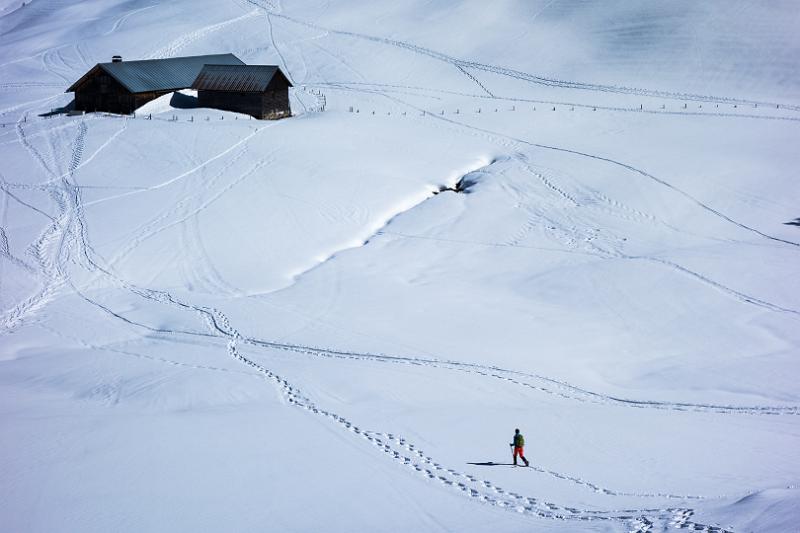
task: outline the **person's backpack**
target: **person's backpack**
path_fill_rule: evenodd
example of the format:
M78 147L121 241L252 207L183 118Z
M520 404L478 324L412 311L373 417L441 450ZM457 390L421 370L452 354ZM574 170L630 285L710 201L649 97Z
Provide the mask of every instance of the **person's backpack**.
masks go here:
M522 434L521 433L514 436L514 446L519 448L524 447L524 438Z

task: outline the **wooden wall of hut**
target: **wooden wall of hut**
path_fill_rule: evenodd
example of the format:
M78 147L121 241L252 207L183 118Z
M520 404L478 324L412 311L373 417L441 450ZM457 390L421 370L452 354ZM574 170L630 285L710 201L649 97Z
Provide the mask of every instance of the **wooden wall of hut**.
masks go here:
M218 109L247 114L259 119L276 119L291 116L288 91L269 91L262 93L236 92L230 91L213 91L199 90L198 95L198 103L200 107Z
M288 89L273 91L268 91L262 94L262 114L261 118L266 119L277 119L291 116L291 112L288 93Z
M139 107L152 100L168 92L169 91L136 93L131 93L112 77L100 70L99 72L91 76L80 86L75 89L75 109L80 111L93 112L100 111L121 114L131 114Z

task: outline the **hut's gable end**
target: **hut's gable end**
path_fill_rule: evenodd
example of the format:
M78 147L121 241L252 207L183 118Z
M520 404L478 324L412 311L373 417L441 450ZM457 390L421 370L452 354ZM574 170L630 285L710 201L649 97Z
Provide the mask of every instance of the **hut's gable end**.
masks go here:
M74 85L75 103L75 110L91 112L96 111L105 111L123 114L130 113L137 108L137 102L142 100L142 95L134 95L128 89L102 68L97 67L91 71Z
M288 89L292 85L276 65L205 65L191 87L198 90L199 103L201 107L213 108L249 114L260 119L274 119L291 116Z
M266 89L268 91L274 91L285 90L293 86L279 68L274 74L268 85Z
M91 74L81 81L79 85L76 87L75 92L93 92L102 94L119 93L123 92L131 94L131 92L106 71L101 68L92 71Z
M102 70L101 66L98 64L91 69L64 92L76 92L85 89L87 85L91 83L93 78Z

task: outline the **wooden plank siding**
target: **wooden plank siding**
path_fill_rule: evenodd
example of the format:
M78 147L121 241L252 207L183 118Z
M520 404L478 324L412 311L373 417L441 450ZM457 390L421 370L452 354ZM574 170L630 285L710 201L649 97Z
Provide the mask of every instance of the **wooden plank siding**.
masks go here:
M247 114L259 119L278 119L291 116L289 93L290 82L276 65L206 65L191 86L198 90L198 102L200 107L225 110Z
M198 102L200 107L218 109L247 114L259 119L277 119L291 116L288 92L288 87L281 90L268 90L262 93L246 92L198 90Z
M115 55L110 63L98 63L65 91L75 93L75 109L88 112L101 111L123 114L129 114L148 102L163 95L176 91L189 88L205 65L212 64L235 66L244 66L243 62L233 54L217 54L159 59L138 60L123 62L121 57Z
M259 119L277 119L291 116L289 89L292 85L277 65L246 65L232 54L194 56L156 60L141 60L124 63L119 59L106 63L97 64L67 90L75 94L75 109L79 111L92 112L100 111L121 114L130 114L143 105L165 94L191 87L198 91L198 103L200 107L243 113ZM205 63L213 60L220 63Z
M92 112L100 111L121 114L130 114L146 103L171 91L156 91L137 93L132 93L101 69L95 69L75 90L75 109L79 111Z

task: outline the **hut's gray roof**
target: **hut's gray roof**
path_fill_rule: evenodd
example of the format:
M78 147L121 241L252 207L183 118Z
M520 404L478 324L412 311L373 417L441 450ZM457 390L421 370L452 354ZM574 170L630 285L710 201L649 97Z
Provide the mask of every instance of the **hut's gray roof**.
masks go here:
M245 64L233 54L220 54L159 59L101 63L94 67L102 69L132 93L175 90L189 88L205 64L240 65ZM95 69L93 69L70 87L66 92L72 92Z
M282 77L288 85L293 86L283 74L278 66L272 65L252 65L206 64L202 69L190 87L199 90L246 92L264 92L276 76Z

